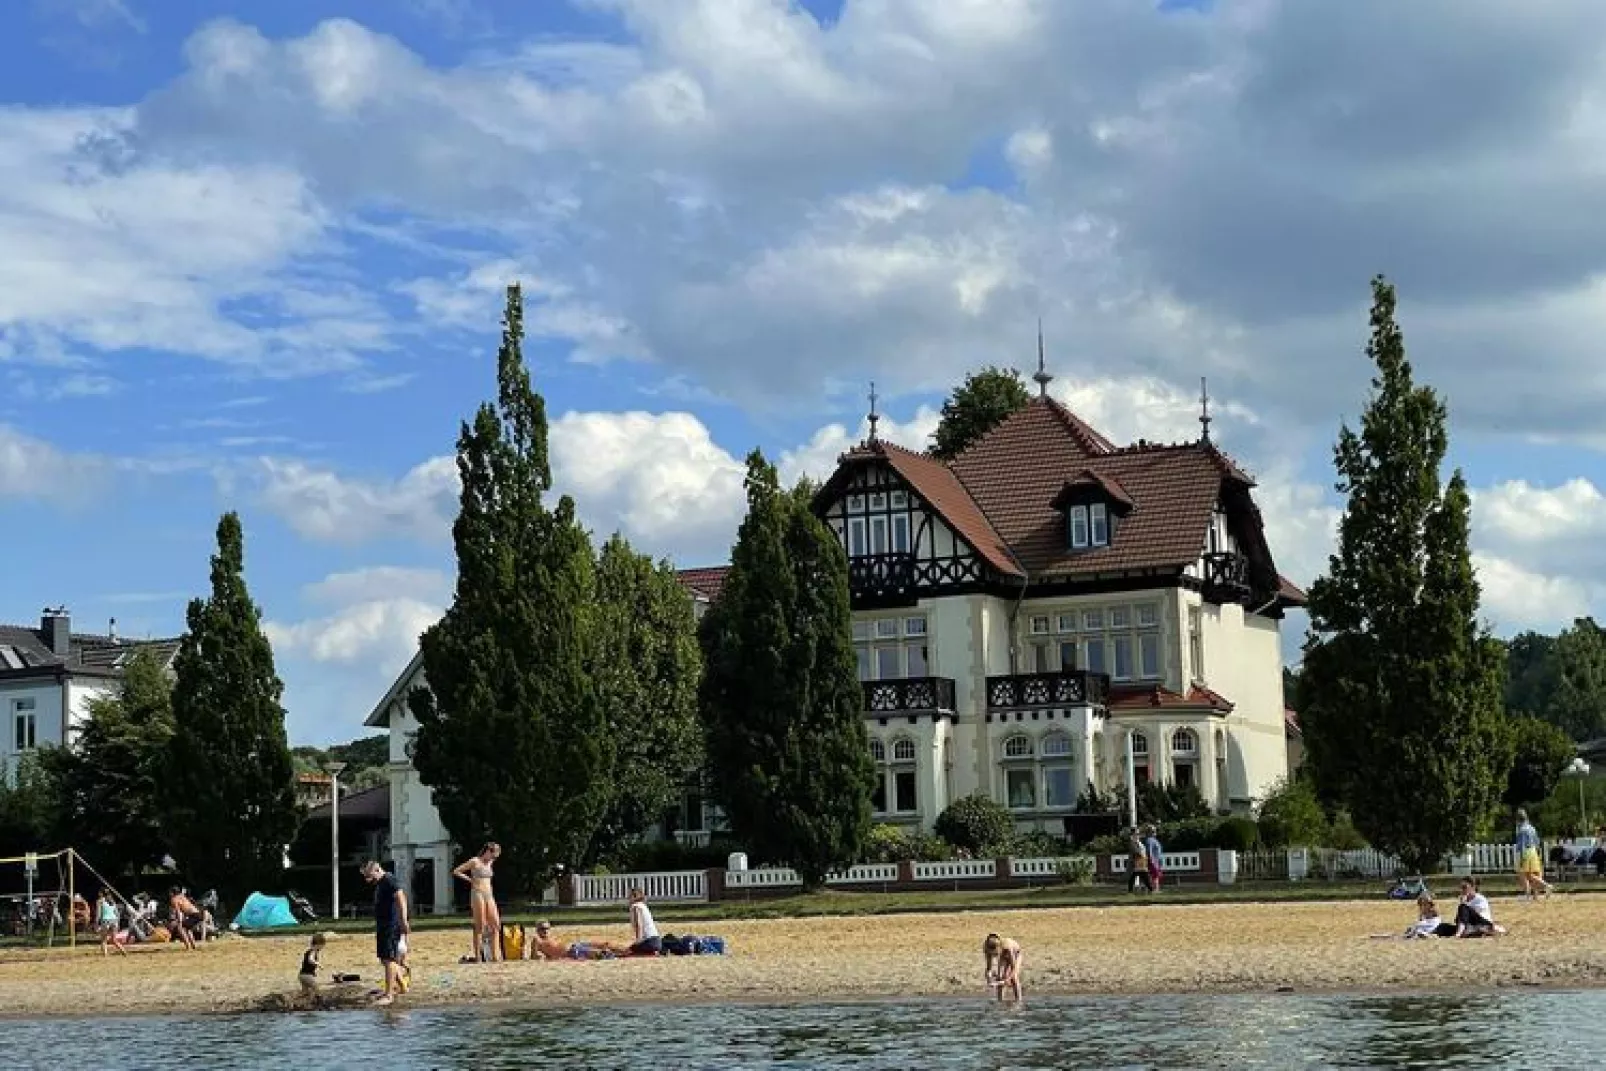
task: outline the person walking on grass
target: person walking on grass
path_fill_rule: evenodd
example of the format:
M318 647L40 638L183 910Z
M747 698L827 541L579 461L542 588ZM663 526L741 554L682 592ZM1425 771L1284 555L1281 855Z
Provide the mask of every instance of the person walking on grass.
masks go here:
M1516 853L1518 857L1517 870L1520 885L1525 895L1531 900L1542 894L1548 898L1552 889L1543 877L1543 858L1540 839L1525 810L1519 809L1516 813L1517 826L1515 836Z
M376 1005L387 1006L393 1003L395 994L405 991L401 981L401 943L410 930L407 895L401 884L374 859L363 863L362 875L374 888L374 911L377 957L382 965L384 974L383 987Z
M1148 854L1142 835L1142 829L1139 827L1132 830L1129 837L1129 893L1135 893L1141 884L1146 891L1152 892L1153 888L1149 871Z
M1156 893L1160 891L1163 874L1163 848L1157 836L1157 827L1150 823L1145 829L1144 844L1147 860L1147 870L1151 892Z

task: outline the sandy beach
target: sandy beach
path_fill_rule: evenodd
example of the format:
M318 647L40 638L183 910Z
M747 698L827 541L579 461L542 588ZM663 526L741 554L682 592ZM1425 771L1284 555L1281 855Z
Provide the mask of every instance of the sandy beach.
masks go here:
M1171 906L1162 901L1131 906L696 924L696 930L725 936L731 951L726 957L480 965L458 964L469 943L467 929L421 931L412 937L415 987L405 1000L410 1005L659 1001L747 1001L982 994L980 940L990 930L1018 938L1024 946L1028 994L1464 988L1522 985L1594 985L1606 982L1605 898L1576 894L1533 905L1503 898L1493 906L1511 935L1489 940L1381 941L1369 934L1402 931L1414 912L1411 903L1369 902ZM228 937L190 954L177 945L134 948L128 958L103 959L97 947L0 952L0 1011L11 1016L224 1012L270 1007L295 989L294 976L306 938ZM366 983L378 977L370 937L339 934L323 956L327 970L359 973ZM626 927L564 927L557 927L563 939L624 939Z

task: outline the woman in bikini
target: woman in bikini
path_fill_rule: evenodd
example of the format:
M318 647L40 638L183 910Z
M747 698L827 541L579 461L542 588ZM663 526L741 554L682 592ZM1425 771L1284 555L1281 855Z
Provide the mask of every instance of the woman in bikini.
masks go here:
M470 904L473 922L473 961L483 961L486 955L485 946L489 934L490 958L497 961L502 959L500 918L492 887L493 864L500 854L500 846L495 842L487 842L478 854L454 869L453 876L470 883Z

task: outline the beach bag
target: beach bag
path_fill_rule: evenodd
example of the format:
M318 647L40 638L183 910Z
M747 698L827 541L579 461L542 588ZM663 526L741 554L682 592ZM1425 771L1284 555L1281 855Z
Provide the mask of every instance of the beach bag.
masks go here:
M525 931L523 926L519 924L509 924L503 926L501 935L503 956L504 960L518 960L524 958L525 938Z
M152 929L147 939L149 943L169 943L172 939L172 934L166 926L158 925Z
M698 954L709 955L724 955L726 950L724 938L709 936L704 936L697 939L698 945Z

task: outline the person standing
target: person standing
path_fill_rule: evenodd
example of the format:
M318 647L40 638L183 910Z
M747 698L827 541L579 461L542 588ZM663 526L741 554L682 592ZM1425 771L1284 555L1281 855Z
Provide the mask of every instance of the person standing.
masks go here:
M662 950L662 941L651 912L645 901L644 890L635 887L630 894L630 915L633 933L630 954L634 956L658 956Z
M473 928L473 945L472 956L475 961L484 961L488 955L490 960L497 961L503 958L501 943L501 922L492 887L493 865L501 853L497 842L487 842L478 854L455 868L452 874L470 885L470 905Z
M1148 855L1142 835L1142 830L1140 826L1132 830L1129 837L1129 893L1135 893L1140 885L1152 893L1152 886L1148 866Z
M362 867L363 876L374 888L374 913L377 957L382 964L384 975L382 992L375 1004L387 1006L393 1003L395 994L402 991L400 946L404 935L410 933L407 896L400 883L375 860L368 860Z
M1515 836L1515 845L1518 858L1517 869L1519 881L1526 896L1532 900L1542 893L1548 897L1552 889L1543 877L1543 859L1540 839L1525 810L1519 809L1516 813L1517 826Z
M119 936L121 912L111 888L102 888L97 899L96 910L96 922L103 956L109 956L109 951L113 946L124 956L128 955L124 942Z
M1147 860L1147 868L1151 893L1160 891L1163 872L1163 848L1157 836L1157 828L1153 823L1145 828L1144 844Z
M170 888L169 905L173 930L188 950L193 951L197 949L195 933L201 929L204 917L184 889L176 886Z

